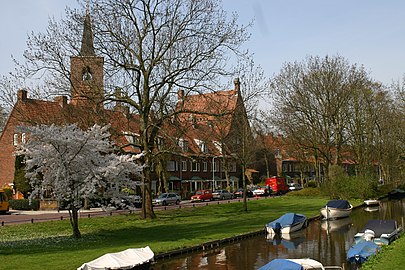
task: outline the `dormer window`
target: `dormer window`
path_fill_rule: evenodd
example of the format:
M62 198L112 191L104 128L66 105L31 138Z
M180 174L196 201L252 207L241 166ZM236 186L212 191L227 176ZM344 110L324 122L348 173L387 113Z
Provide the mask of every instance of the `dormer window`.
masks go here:
M206 142L196 139L194 139L196 143L200 149L200 151L204 153L208 153L208 147Z
M178 140L178 144L181 149L184 152L188 152L189 150L188 143L189 142L181 138Z
M26 143L26 135L27 134L23 133L21 135L21 143L24 144Z

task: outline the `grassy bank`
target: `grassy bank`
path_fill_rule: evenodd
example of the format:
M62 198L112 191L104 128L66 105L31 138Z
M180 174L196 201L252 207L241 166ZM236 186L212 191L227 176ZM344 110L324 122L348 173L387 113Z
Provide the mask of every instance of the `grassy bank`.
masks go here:
M388 246L383 246L383 251L378 254L365 263L361 268L361 270L386 270L401 269L405 269L405 237L401 235L401 237Z
M0 256L2 269L75 269L83 263L94 259L108 252L116 252L129 248L149 246L156 254L163 252L196 245L205 242L233 236L262 229L266 223L287 212L297 212L311 217L319 214L319 209L326 203L328 199L283 196L283 197L249 201L249 212L241 211L242 203L235 203L157 212L158 219L154 220L140 220L137 214L87 219L80 219L80 227L83 237L77 240L71 238L71 229L68 221L57 221L0 227Z

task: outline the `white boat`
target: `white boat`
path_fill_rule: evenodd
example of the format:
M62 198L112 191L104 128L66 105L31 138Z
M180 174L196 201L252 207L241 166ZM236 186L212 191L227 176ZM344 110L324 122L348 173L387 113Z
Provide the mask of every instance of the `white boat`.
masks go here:
M104 269L115 270L123 269L144 270L149 269L154 257L153 251L148 246L144 248L127 249L121 252L113 253L108 253L94 260L84 264L76 270L106 270Z
M267 233L272 234L280 233L283 234L288 234L300 230L308 225L308 222L306 216L301 214L291 213L287 213L282 216L276 220L273 221L269 223L265 226Z
M366 206L377 206L381 203L380 202L379 200L372 199L368 199L370 200L365 200L364 203Z
M388 245L398 237L402 231L402 227L398 226L396 220L369 220L360 232L356 233L354 237L355 243L359 243L363 241L371 241L379 245Z
M275 259L258 269L259 270L319 270L338 269L342 269L342 267L338 266L324 266L319 262L315 260L307 258L303 259Z
M327 203L325 207L320 210L321 216L325 219L336 219L340 218L347 217L351 214L353 206L346 200L332 200Z

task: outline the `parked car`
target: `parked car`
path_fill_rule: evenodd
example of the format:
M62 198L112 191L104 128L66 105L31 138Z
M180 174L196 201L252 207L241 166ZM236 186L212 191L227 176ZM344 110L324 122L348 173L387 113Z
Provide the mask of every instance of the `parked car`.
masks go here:
M127 207L125 208L129 208L133 207L140 208L142 207L142 197L138 195L127 195L121 199L122 204L123 204Z
M222 200L229 199L233 199L233 193L231 193L227 190L214 190L213 194L212 192L213 198L214 199Z
M254 197L255 196L269 196L271 193L271 189L269 190L270 189L266 186L260 186L256 187L252 192Z
M174 193L162 193L156 198L152 201L153 205L161 205L165 206L169 204L176 204L176 205L180 204L181 198L178 194Z
M288 186L289 186L289 190L292 191L297 191L302 189L302 186L300 184L296 183L289 183Z
M234 195L234 197L243 197L243 188L241 188L237 190L233 193ZM249 189L247 189L246 194L247 197L253 197L253 192Z
M191 199L192 202L197 201L202 201L213 200L213 196L211 190L197 190L195 194L195 195L192 196Z

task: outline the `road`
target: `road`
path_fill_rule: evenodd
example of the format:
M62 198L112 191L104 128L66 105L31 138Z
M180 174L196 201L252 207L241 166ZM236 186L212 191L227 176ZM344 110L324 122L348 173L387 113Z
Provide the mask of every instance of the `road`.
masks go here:
M0 226L15 225L15 224L32 223L49 221L54 220L62 220L69 219L69 214L67 210L55 211L32 211L10 210L10 212L5 215L0 215ZM89 210L79 210L79 218L88 218L104 216L108 216L140 212L140 208L135 208L131 210L121 210L109 209L93 208ZM154 208L161 211L178 208L199 207L214 204L219 204L237 202L243 200L240 198L235 198L237 199L228 200L200 202L192 202L188 200L183 201L178 205L159 206L155 206ZM260 197L254 198L248 198L248 200L257 200L262 198Z

